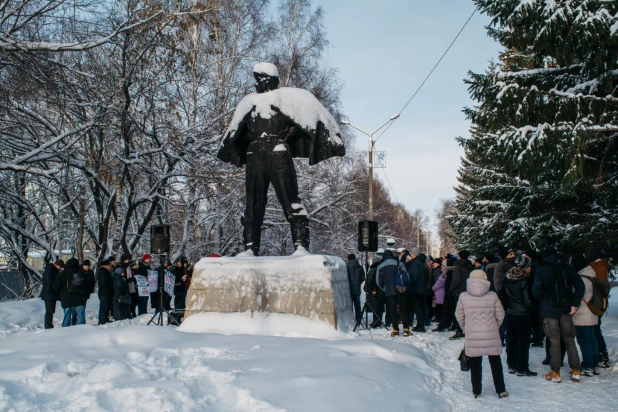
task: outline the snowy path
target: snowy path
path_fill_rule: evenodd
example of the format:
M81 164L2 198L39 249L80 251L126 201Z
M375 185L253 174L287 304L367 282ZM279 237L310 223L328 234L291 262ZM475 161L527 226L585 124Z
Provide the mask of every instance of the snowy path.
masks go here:
M618 368L603 371L600 377L586 378L579 384L566 381L559 385L544 381L541 377L527 378L505 374L509 399L498 399L493 390L488 363L484 363L483 398L472 399L468 373L460 372L457 357L464 342L449 341L446 333L416 334L412 337L392 339L383 331L364 331L359 334L326 334L318 327L306 330L308 338L286 332L287 326L278 331L275 324L268 333L282 336L263 336L230 334L232 329L221 320L212 319L212 329L223 333L185 333L173 328L143 325L151 318L145 315L133 321L116 322L108 327L95 327L97 299L89 301L87 313L89 325L44 331L40 328L43 306L40 300L0 303L0 411L144 410L150 411L388 411L420 410L455 411L523 410L561 411L577 409L614 410ZM603 327L613 361L618 361L618 299L614 299ZM544 356L544 349L532 348L530 366L541 375L547 368L540 364ZM246 330L241 323L236 333ZM59 310L56 314L57 327L60 319Z

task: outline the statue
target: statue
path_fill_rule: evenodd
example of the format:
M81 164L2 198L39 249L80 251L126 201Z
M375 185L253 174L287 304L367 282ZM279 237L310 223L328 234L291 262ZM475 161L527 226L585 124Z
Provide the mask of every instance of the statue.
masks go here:
M252 251L255 256L259 255L260 241L269 185L272 184L286 219L290 223L294 248L309 248L309 234L308 215L298 195L298 184L293 158L308 158L310 166L334 156L344 156L345 150L337 121L309 91L295 88L279 88L279 74L276 66L269 63L258 63L253 70L256 92L245 96L238 105L228 129L225 134L217 155L220 160L241 167L246 164L246 206L244 216L241 220L244 227L243 237L246 251Z

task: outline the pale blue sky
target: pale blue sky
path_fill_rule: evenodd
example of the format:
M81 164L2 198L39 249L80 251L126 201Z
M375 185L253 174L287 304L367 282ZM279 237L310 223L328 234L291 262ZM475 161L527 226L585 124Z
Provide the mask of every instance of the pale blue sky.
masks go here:
M474 9L472 0L317 0L326 13L325 22L330 42L327 58L330 65L338 68L345 85L342 96L344 111L352 123L367 131L373 131L392 115L398 113L435 64L459 31ZM430 79L401 116L376 144L376 149L387 152L387 173L398 200L410 210L427 208L432 218L440 198L454 197L453 187L457 184L456 177L462 151L454 140L455 136L468 136L469 123L460 110L471 103L464 80L468 70L483 72L491 59L497 59L501 46L486 35L485 26L490 23L488 17L477 13ZM367 138L358 134L357 149L367 150ZM382 171L376 169L376 174L385 181Z

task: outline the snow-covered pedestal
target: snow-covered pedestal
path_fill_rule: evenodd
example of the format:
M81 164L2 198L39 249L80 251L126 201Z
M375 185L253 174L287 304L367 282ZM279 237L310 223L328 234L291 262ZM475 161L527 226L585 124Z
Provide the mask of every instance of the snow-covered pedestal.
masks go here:
M236 312L293 314L317 321L327 322L336 329L343 331L352 330L354 323L346 265L340 257L313 255L306 252L298 252L291 256L285 257L245 257L223 258L203 258L195 266L187 299L185 317L202 312L232 313Z

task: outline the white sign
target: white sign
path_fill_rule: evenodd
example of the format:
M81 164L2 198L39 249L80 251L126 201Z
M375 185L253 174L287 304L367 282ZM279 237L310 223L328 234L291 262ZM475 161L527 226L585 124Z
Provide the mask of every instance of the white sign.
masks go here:
M147 297L150 295L148 278L144 276L140 275L135 276L137 284L138 292L138 293L140 297Z
M167 271L165 273L165 291L171 296L173 296L174 292L175 281L175 277L171 272Z
M150 293L153 293L158 291L158 272L154 270L149 270L148 273L148 288Z

